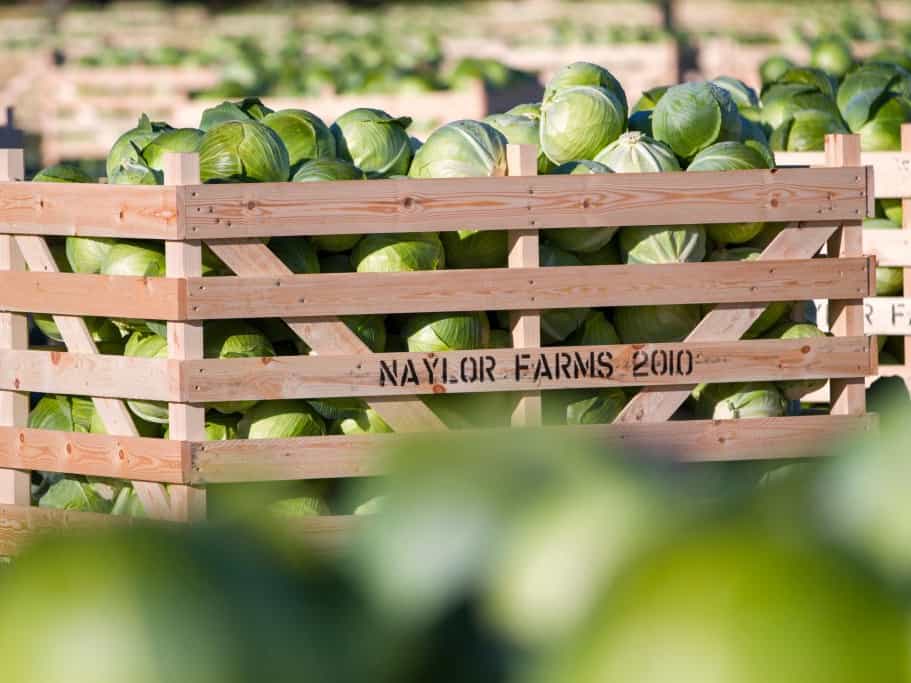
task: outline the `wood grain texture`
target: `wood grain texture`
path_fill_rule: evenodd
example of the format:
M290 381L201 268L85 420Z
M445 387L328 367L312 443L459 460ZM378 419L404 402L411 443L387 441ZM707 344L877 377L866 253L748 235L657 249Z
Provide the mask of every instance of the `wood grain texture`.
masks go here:
M387 353L364 356L285 356L270 358L219 359L184 362L181 392L194 403L234 400L268 400L292 398L359 397L579 388L603 388L615 386L664 386L670 384L733 381L772 381L788 379L862 376L872 370L868 337L832 338L560 347L528 349L491 349L434 353Z
M878 266L889 266L911 268L911 233L907 230L889 230L869 229L863 231L863 250L865 254L876 256Z
M538 230L509 231L508 238L508 268L513 269L539 268L540 263L540 239ZM510 311L510 322L513 348L535 348L541 346L541 315L539 310L529 309L522 311ZM533 145L511 145L507 145L507 156L508 172L509 176L537 176L537 147ZM542 421L542 399L539 392L526 392L518 396L511 418L511 424L515 426L539 426Z
M908 196L911 185L911 150L904 150L900 152L862 152L860 158L861 165L873 167L875 181L874 186L874 198L899 198ZM825 152L775 152L776 163L780 166L804 166L817 167L826 165Z
M177 199L175 188L162 187L72 183L0 183L0 233L27 235L68 235L155 239L180 239L177 228Z
M370 350L349 328L337 318L326 318L308 321L297 320L283 312L281 316L293 331L319 355L347 354L369 354ZM225 243L209 243L210 249L237 275L245 278L266 276L283 277L290 275L290 271L267 246L256 240L249 240ZM396 431L430 431L445 430L445 424L417 398L397 397L390 400L372 400L368 403Z
M273 183L238 185L210 185L181 188L178 198L181 212L187 216L187 237L206 239L230 239L284 235L345 234L372 232L390 233L463 229L534 229L572 227L662 225L673 215L675 223L700 224L715 222L772 221L832 221L862 218L866 213L867 178L863 168L846 169L783 169L692 173L562 175L527 177L438 179L395 179L330 183Z
M8 310L86 316L146 318L151 319L180 319L185 316L182 306L186 284L177 279L29 271L31 272L0 272L0 291L4 291L4 305Z
M40 534L61 534L69 532L82 532L114 526L144 526L150 524L148 520L104 514L12 505L0 505L0 556L15 556Z
M4 297L0 306L0 354L9 350L28 349L28 321L25 315L7 312L13 310L6 303L9 292L0 287ZM31 503L30 472L3 468L0 472L0 503L26 505ZM0 426L25 426L28 420L29 406L29 395L18 390L18 386L10 385L11 391L0 391ZM22 149L2 149L0 153L0 182L20 181L24 179L24 155ZM0 235L0 277L11 272L25 270L25 260L11 236Z
M766 308L761 304L720 304L704 317L694 330L687 338L686 342L739 340ZM781 259L808 259L817 254L825 243L838 229L837 225L816 225L808 227L788 227L779 233L759 257L759 262ZM630 400L616 420L620 423L641 422L657 423L669 420L688 397L695 385L686 385L674 390L653 390L646 387Z
M911 178L907 178L902 187L902 229L901 233L907 236L911 236ZM911 244L905 244L900 253L904 256L903 271L903 293L906 299L911 297ZM903 375L907 378L911 378L911 335L906 335L904 343ZM906 123L901 126L901 144L903 152L911 156L911 124ZM907 168L911 168L910 162Z
M172 400L180 396L177 364L163 359L138 358L110 355L49 351L0 349L0 388L14 391L69 394L152 400Z
M829 322L831 333L840 336L855 336L864 334L864 314L863 299L859 297L839 298L832 296L829 305ZM866 411L866 389L864 379L862 375L852 379L835 379L830 382L831 413L841 415L863 415ZM833 260L857 256L863 254L862 222L858 220L843 222L841 228L828 242L827 255ZM827 135L825 141L826 165L831 166L856 166L860 161L860 135ZM864 374L877 374L874 366L874 372Z
M188 278L188 317L202 319L341 315L375 313L381 314L478 310L530 310L574 307L701 303L764 302L802 299L861 297L869 294L868 262L863 258L837 260L776 260L645 265L551 267L381 273L350 273L260 277L228 277Z
M126 404L121 400L109 398L92 397L94 405L108 434L138 437L138 432ZM55 315L54 321L68 350L74 353L97 354L98 350L83 319L78 317ZM57 267L49 248L44 238L37 236L17 236L16 241L31 271L57 272ZM168 520L171 516L169 497L164 487L160 484L136 481L133 487L150 517Z
M852 416L808 416L731 420L695 420L654 423L619 423L599 425L579 425L544 428L543 433L565 434L567 439L593 438L602 448L612 448L622 451L644 452L648 455L696 462L786 458L823 454L830 441L854 433L876 429L876 415ZM383 473L383 454L410 442L408 434L369 434L365 435L315 437L281 440L239 440L192 444L192 479L201 483L220 483L377 475ZM494 435L501 430L489 430L482 433Z
M34 470L174 484L186 481L190 462L184 462L184 450L180 443L164 439L117 436L10 427L0 427L0 466Z

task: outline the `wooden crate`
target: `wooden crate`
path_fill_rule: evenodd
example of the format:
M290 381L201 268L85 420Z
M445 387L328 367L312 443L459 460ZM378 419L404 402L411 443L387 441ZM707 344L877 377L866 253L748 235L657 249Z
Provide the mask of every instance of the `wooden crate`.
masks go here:
M903 207L903 231L869 230L863 232L863 251L876 257L878 264L884 266L903 267L905 280L903 297L871 297L864 300L864 315L865 333L869 335L904 336L904 364L879 366L878 376L901 376L911 389L911 123L902 127L902 151L862 153L861 162L875 169L874 197L878 199L901 198ZM784 166L817 166L826 162L824 153L779 153L775 154L777 162ZM825 321L827 308L826 301L816 301L820 321ZM825 402L828 395L826 391L822 391L809 398Z
M378 473L376 449L402 438L402 432L442 430L443 422L418 399L421 394L508 391L517 396L513 425L534 426L541 423L541 390L618 386L643 386L613 424L549 429L577 430L608 442L647 448L692 461L787 457L848 429L872 429L876 421L865 413L864 376L876 372L876 355L863 333L862 300L872 289L873 261L861 255L860 220L872 210L872 174L860 165L857 137L830 136L827 168L693 173L536 176L536 147L509 146L509 177L490 178L200 185L197 155L171 155L163 187L11 182L22 178L21 152L0 151L0 233L0 371L0 468L0 525L0 554L11 552L34 529L102 523L109 518L29 508L29 469L131 479L147 510L162 519L192 520L204 517L207 483L366 476ZM780 220L789 224L755 262L538 268L539 229L581 226L666 224ZM462 229L508 229L511 247L507 269L293 275L261 240L267 236L419 232ZM362 396L398 434L204 442L205 401ZM718 304L682 343L541 348L540 311L554 308L709 302ZM336 315L511 310L513 348L431 354L371 352ZM731 421L693 420L668 422L698 382L833 378L832 414ZM166 240L167 278L112 277L57 273L45 236L74 235ZM257 359L203 359L202 320L280 316L318 355ZM809 297L832 299L833 338L738 341L768 303ZM142 359L99 354L80 315L167 320L170 358ZM92 396L109 436L26 429L30 391ZM169 401L170 439L139 438L125 398ZM27 312L51 312L66 341L67 352L28 349ZM350 528L351 519L328 517L301 523L327 539ZM203 242L237 275L201 278ZM825 244L833 258L813 258Z

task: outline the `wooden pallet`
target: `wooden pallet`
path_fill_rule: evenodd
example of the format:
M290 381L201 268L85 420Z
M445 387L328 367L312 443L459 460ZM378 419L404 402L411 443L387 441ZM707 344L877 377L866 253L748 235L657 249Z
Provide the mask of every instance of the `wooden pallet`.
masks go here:
M878 376L901 376L911 389L911 123L902 127L902 151L861 153L861 162L874 168L875 181L874 190L875 198L901 198L903 207L903 230L868 230L863 232L863 252L876 257L878 265L885 266L902 267L904 274L904 297L872 297L864 300L864 313L865 333L869 335L904 336L904 364L879 366ZM776 153L777 164L784 166L819 166L825 163L825 153ZM827 308L824 301L817 301L819 320L825 323ZM826 390L811 396L811 400L826 401L828 396Z
M164 187L22 183L21 152L0 151L0 272L0 411L0 480L0 551L18 545L28 528L81 524L79 513L29 512L29 469L131 479L147 510L163 520L195 520L204 517L209 483L363 476L379 472L375 448L394 443L404 432L441 430L445 427L418 397L429 393L509 391L517 397L512 424L531 427L541 424L541 391L579 387L641 386L614 424L563 428L700 461L786 457L847 430L875 428L865 409L864 376L876 372L875 349L863 334L863 298L872 292L873 261L862 255L860 219L872 211L872 174L860 165L857 137L830 136L826 168L693 173L536 176L536 147L509 146L509 177L224 185L200 185L197 155L171 155ZM789 224L755 262L538 268L538 230L581 226L666 224L670 215L679 223L782 221ZM497 269L403 273L293 275L261 240L268 236L419 232L460 229L466 226L510 230L509 267ZM400 434L205 442L203 401L361 396ZM475 309L513 311L513 350L374 354L335 316L353 313L432 312ZM682 343L568 348L541 346L540 311L565 307L709 302L718 304ZM753 420L668 422L698 382L832 377L831 415ZM167 278L112 277L58 273L44 238L73 234L166 240ZM248 359L203 359L203 319L280 317L319 355ZM99 355L81 317L89 315L167 319L170 356L163 360ZM768 303L809 297L832 299L832 339L739 341ZM29 391L91 395L108 435L26 429ZM130 397L169 402L170 439L141 438L123 401ZM25 312L51 312L66 342L66 352L28 349ZM236 274L201 278L203 242ZM324 534L351 527L345 519L320 522ZM826 244L831 258L813 258ZM533 370L546 360L551 374Z

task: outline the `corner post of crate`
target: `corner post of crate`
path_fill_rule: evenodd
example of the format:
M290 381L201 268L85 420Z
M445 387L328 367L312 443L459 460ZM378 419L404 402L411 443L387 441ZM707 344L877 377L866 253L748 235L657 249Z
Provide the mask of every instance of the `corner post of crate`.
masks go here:
M167 321L168 345L168 358L178 361L203 359L203 325L201 321L179 322ZM183 441L205 441L205 406L172 402L169 405L169 439ZM166 241L166 277L179 278L201 277L202 273L202 242L198 241ZM182 485L169 487L173 517L181 521L197 521L206 517L206 497L204 488ZM173 153L165 156L164 179L166 185L194 185L200 183L199 156L194 153Z
M866 412L865 377L831 380L831 413L843 415L862 415ZM831 333L838 336L864 336L864 312L863 299L832 300L829 305L829 321ZM842 167L859 167L861 163L860 135L834 135L830 134L825 137L825 158L827 166ZM863 255L862 231L863 215L858 214L856 221L844 222L827 244L829 258L859 257Z
M539 266L539 233L537 229L509 230L508 253L508 267L513 268L535 268ZM541 316L539 311L528 310L511 312L512 339L514 348L537 348L541 346ZM528 144L518 145L509 144L507 148L508 175L513 176L537 176L537 146ZM517 426L539 426L541 422L541 399L540 392L528 392L520 395L512 416L512 425Z
M0 504L29 505L31 497L30 473L16 470L0 469ZM26 314L0 312L0 349L28 349L28 323ZM12 427L26 427L28 418L29 406L29 393L12 391L0 391L0 425ZM24 157L22 149L0 149L0 182L20 181L24 179ZM24 259L13 237L9 235L0 235L0 270L25 270Z
M904 337L904 355L902 367L903 379L911 390L911 335ZM911 187L908 187L905 195L902 199L902 230L911 230ZM901 126L901 150L906 153L911 153L911 123L906 123ZM904 267L903 272L903 297L911 297L911 267Z

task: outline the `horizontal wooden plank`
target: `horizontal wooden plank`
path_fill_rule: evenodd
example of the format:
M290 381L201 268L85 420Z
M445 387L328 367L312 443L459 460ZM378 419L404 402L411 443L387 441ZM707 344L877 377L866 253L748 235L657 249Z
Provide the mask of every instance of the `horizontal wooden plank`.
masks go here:
M901 297L869 297L864 299L864 332L868 335L875 335L896 336L911 335L911 298ZM814 301L816 310L817 324L820 328L828 331L828 302L823 300Z
M863 243L864 253L875 256L877 260L877 264L881 266L911 267L911 230L903 230L899 229L893 230L869 229L863 231ZM911 192L911 184L908 191Z
M178 278L118 276L67 273L7 271L0 273L0 290L4 294L0 306L7 311L49 313L67 315L135 318L165 320L178 320L184 318L186 282Z
M380 314L477 310L523 310L597 306L788 301L808 298L859 298L870 294L869 262L863 258L609 266L585 266L384 273L347 273L248 278L230 277L193 278L188 280L188 317L196 319L275 317L300 317L376 313Z
M822 415L738 420L698 420L651 423L623 423L543 428L548 432L562 432L569 438L591 438L601 446L646 452L650 455L695 462L785 458L824 454L830 440L854 431L870 431L876 428L876 416L838 416ZM192 444L192 480L200 484L358 476L383 473L383 453L410 442L413 437L407 434L367 435L315 437L281 440L228 441ZM334 463L331 454L334 450L341 456ZM458 438L456 433L433 438Z
M390 353L348 356L285 356L276 358L193 360L182 362L182 394L186 401L197 403L231 400L260 400L351 396L368 397L377 396L631 386L662 386L670 384L862 376L874 372L868 337L839 337L804 339L560 347L537 349L492 349L435 353Z
M129 186L113 186L105 184L16 182L12 183L0 183L0 233L43 235L68 235L158 239L178 239L177 196L175 187Z
M46 393L55 393L102 397L171 401L179 400L178 362L166 359L135 358L112 355L69 353L57 351L21 350L0 350L0 389Z
M825 168L686 173L526 176L491 178L428 179L399 179L313 183L285 183L205 185L181 188L177 198L189 238L224 239L278 235L354 234L366 232L392 233L462 229L540 229L544 228L718 223L756 221L831 221L857 219L866 215L867 177L863 168Z
M0 505L0 556L13 556L20 553L37 535L51 533L64 533L68 531L84 531L94 529L102 529L113 525L128 526L136 526L150 524L149 520L144 520L122 516L64 510L12 505Z
M163 439L92 434L14 427L0 427L0 467L23 469L166 483L182 483L189 477L189 456L184 458L185 450L179 441Z
M893 152L865 152L861 154L861 163L866 166L872 166L874 170L874 193L876 198L897 198L911 196L911 152L891 151ZM776 163L780 166L825 166L825 152L775 152Z

